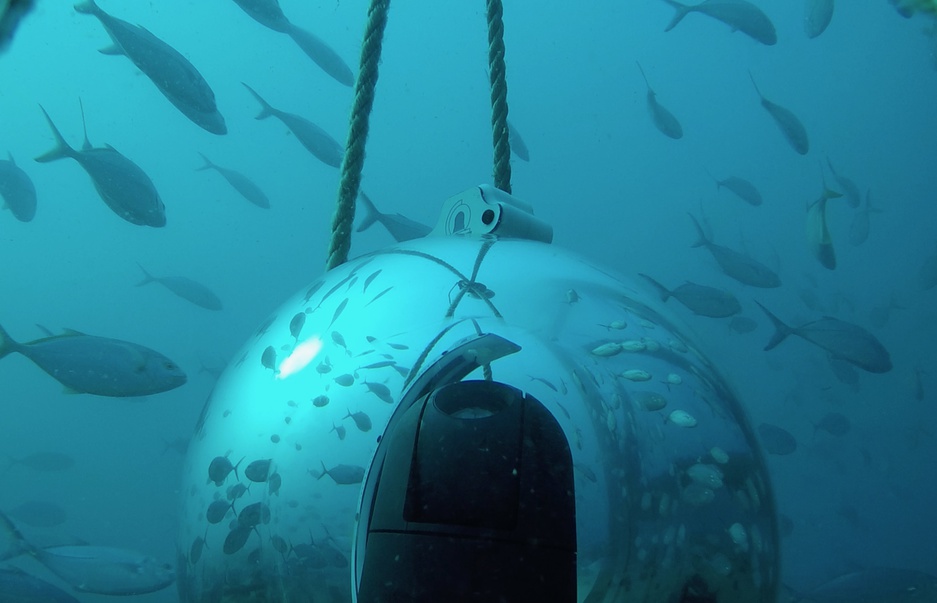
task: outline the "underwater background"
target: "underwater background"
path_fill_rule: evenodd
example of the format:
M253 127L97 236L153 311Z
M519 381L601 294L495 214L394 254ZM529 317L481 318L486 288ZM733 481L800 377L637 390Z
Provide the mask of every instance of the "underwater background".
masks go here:
M554 242L630 278L643 272L672 288L687 280L734 292L758 328L746 334L680 307L687 329L736 389L754 425L780 426L796 438L796 451L768 456L779 509L791 522L782 543L782 581L802 589L857 567L892 566L937 573L937 485L933 463L937 455L937 258L937 69L933 18L903 19L886 0L839 2L828 29L812 40L804 32L804 2L758 0L777 28L777 45L764 45L704 15L691 14L665 34L674 9L661 0L569 2L506 1L504 9L509 116L530 150L529 161L513 160L513 193L555 228ZM0 359L0 509L7 511L33 501L54 504L68 516L56 525L21 526L39 539L68 534L96 544L134 549L172 563L179 508L182 451L219 370L276 305L323 273L339 171L315 159L277 119L254 120L260 108L243 81L276 107L304 116L344 143L353 92L319 69L288 37L261 27L229 1L100 2L102 10L145 27L188 58L211 85L229 131L217 137L187 120L128 59L98 53L110 41L100 23L64 2L39 1L0 58L0 153L8 151L37 186L36 218L26 223L0 211L0 325L22 343L68 328L146 345L174 359L189 376L185 386L139 399L63 393L62 386L18 353ZM362 186L380 209L434 225L443 199L492 177L485 3L413 1L393 3L385 39ZM72 160L41 164L32 161L55 145L40 103L72 147L81 148L80 97L93 145L110 144L138 164L153 180L166 207L166 226L154 229L122 221L101 202L83 171ZM824 352L796 337L763 352L774 331L756 300L793 326L829 315L870 329L889 350L894 368L886 373L835 374ZM356 67L367 2L281 0L289 20L319 35L349 64ZM856 245L849 238L858 209L837 198L828 203L827 219L838 262L834 271L823 267L808 251L806 208L827 186L839 190L827 162L873 200L868 238ZM733 281L699 248L689 212L709 226L714 242L755 256L780 274L781 288L755 289ZM183 275L209 287L225 304L220 312L200 308L154 284L136 288L144 276L138 264L155 275ZM810 135L809 153L794 153L761 105L749 72L765 96L796 113ZM269 210L250 204L213 171L203 171L201 154L247 175L268 195ZM655 130L646 105L647 88L635 61L639 61L660 102L681 121L684 136L676 141ZM754 207L715 185L709 175L745 177L759 188L764 203ZM12 461L40 451L62 452L74 459L74 468L42 472ZM388 233L375 226L353 237L352 256L393 243ZM815 426L832 411L849 418L851 428L837 436ZM135 599L157 602L178 600L173 587ZM41 577L51 576L39 563L21 558L11 562ZM75 594L83 602L111 600L101 595Z

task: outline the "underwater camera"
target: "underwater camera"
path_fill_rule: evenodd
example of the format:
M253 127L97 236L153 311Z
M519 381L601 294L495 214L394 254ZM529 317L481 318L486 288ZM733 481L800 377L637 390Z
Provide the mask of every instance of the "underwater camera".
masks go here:
M265 321L219 379L202 412L185 462L182 523L178 538L178 582L182 601L477 602L772 602L777 592L779 547L773 496L764 460L743 409L722 377L661 304L630 281L550 244L553 230L509 194L483 185L446 201L439 223L430 235L363 255L333 269L289 299Z

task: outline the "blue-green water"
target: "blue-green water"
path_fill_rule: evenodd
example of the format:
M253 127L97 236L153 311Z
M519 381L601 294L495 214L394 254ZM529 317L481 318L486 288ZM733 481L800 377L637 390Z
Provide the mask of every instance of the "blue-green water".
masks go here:
M937 573L937 525L930 510L937 492L931 463L937 452L935 289L921 291L919 271L935 253L936 74L928 19L903 20L885 0L838 4L829 30L809 41L802 30L803 3L775 0L757 2L777 27L778 45L765 46L703 15L693 14L664 34L673 11L663 1L550 3L507 0L504 18L511 120L524 137L532 159L513 162L513 191L555 227L555 242L630 276L643 271L672 288L687 280L731 290L760 327L745 336L730 331L725 321L684 314L693 333L738 389L754 422L781 425L798 439L794 454L769 457L780 509L794 521L794 532L783 541L785 581L805 587L858 565L893 565ZM0 508L9 509L27 500L56 501L69 515L58 530L98 544L128 547L173 560L181 456L165 443L189 435L213 381L200 367L226 363L271 309L322 272L339 172L315 159L276 120L255 121L260 106L240 83L247 83L278 108L304 116L343 142L353 93L320 70L287 36L262 28L232 2L100 2L104 10L146 28L184 54L210 83L229 134L215 137L184 118L127 59L97 53L109 41L100 23L62 3L45 0L28 16L0 61L0 152L9 150L38 188L37 217L27 224L0 212L0 323L20 342L44 336L37 324L130 340L156 349L177 361L190 376L186 386L139 401L63 394L59 384L18 354L0 360L0 455L19 456L52 449L75 457L75 468L56 474L0 465ZM484 3L411 1L392 5L362 186L382 210L433 224L442 199L492 177ZM147 171L166 206L167 226L157 229L131 225L107 209L76 162L34 163L55 144L38 105L42 103L72 147L81 147L80 97L92 143L112 145ZM795 325L829 314L872 330L888 349L895 368L881 375L860 372L857 387L837 381L823 353L798 338L763 353L772 332L754 299ZM805 206L818 197L827 158L883 211L871 215L869 240L855 247L848 240L856 209L830 200L827 217L839 265L830 272L808 253ZM367 7L365 2L282 0L290 20L316 33L354 66ZM699 215L702 207L717 243L748 252L779 272L782 287L754 290L726 277L705 251L690 248L696 236L687 212ZM225 303L220 313L197 307L152 284L139 289L139 263L156 275L183 275L209 286ZM749 79L750 70L765 96L796 113L810 135L810 152L795 154L762 107ZM268 211L248 203L215 172L201 171L199 153L248 175L270 198ZM654 129L645 106L645 85L634 61L640 61L660 101L681 121L685 136L673 141ZM721 179L732 174L753 181L765 200L756 208L715 187L706 169ZM831 410L851 418L851 432L836 438L812 426ZM353 255L392 242L376 227L353 238ZM900 306L881 327L869 314L894 295ZM923 399L916 398L916 368L922 368ZM171 588L144 600L174 601ZM18 564L43 576L43 570L25 560Z

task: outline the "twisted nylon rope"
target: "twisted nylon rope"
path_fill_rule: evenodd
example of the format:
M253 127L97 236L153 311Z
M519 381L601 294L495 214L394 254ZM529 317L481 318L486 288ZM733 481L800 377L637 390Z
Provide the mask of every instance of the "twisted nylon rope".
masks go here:
M488 41L489 47L489 72L490 76L494 154L494 183L496 188L511 194L511 174L509 132L507 122L508 112L506 74L504 59L505 49L503 38L502 4L500 0L487 0Z
M337 205L332 221L332 236L330 240L326 269L331 269L346 262L351 244L351 232L354 219L356 198L358 194L365 157L365 146L368 134L370 113L373 105L384 32L390 0L372 0L369 10L366 30L361 52L359 74L356 81L354 102L344 157L342 163Z

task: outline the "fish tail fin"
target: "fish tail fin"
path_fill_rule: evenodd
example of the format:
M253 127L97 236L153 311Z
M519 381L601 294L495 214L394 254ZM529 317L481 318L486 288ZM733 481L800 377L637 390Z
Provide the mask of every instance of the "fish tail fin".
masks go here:
M699 247L709 245L711 241L706 235L705 232L696 217L692 214L687 213L691 218L696 229L698 238L696 242L691 245L691 247Z
M75 151L64 139L59 131L44 108L40 104L40 108L45 116L51 128L54 137L56 141L56 146L51 150L35 158L35 161L42 163L49 162L64 158L75 156Z
M12 541L12 546L0 554L0 561L4 561L27 553L32 553L36 550L34 546L26 540L18 529L5 513L0 512L0 533L4 533L5 537L4 540Z
M322 471L316 477L317 480L321 479L324 476L328 473L328 471L323 461L320 460L321 465L322 467Z
M201 156L205 163L201 166L196 168L196 171L201 171L211 169L213 169L215 166L205 155L200 152L197 153Z
M791 328L784 323L760 303L756 300L755 302L764 312L771 321L775 328L775 332L771 339L764 348L765 351L772 349L782 342L789 335L793 332Z
M760 91L759 87L758 87L753 75L751 71L749 70L748 74L749 72L750 79L755 89L757 94L763 99L764 99L764 97Z
M245 83L241 82L262 106L260 113L254 119L261 120L274 115L273 107L262 98L255 90Z
M664 30L666 32L672 29L692 10L691 6L684 5L674 0L663 0L668 4L674 8L676 12L671 20Z
M82 0L74 5L74 10L79 13L84 14L91 14L95 15L100 13L100 9L97 5L94 0Z
M0 325L0 359L11 353L18 351L19 345L16 341L11 338L4 328Z
M665 302L672 296L672 292L665 287L660 283L651 277L643 273L639 273L639 275L648 281L660 295L661 301Z
M142 265L138 263L138 267L140 268L144 275L144 279L136 284L137 287L143 286L152 282L156 280Z
M356 230L358 233L366 230L379 220L381 214L370 199L363 190L359 190L359 197L363 204L364 210L364 215Z
M709 169L704 167L704 170L714 182L716 186L717 190L717 191L721 189L722 185L722 182L711 173Z
M242 457L233 467L233 471L235 475L236 480L240 481L240 479L238 473L238 467L243 461L246 457Z

